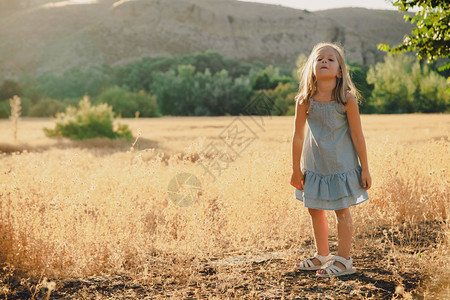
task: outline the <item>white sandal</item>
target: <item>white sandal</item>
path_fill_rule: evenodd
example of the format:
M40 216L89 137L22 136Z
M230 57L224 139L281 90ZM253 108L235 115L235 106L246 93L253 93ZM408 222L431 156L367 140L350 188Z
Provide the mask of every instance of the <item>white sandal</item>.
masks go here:
M334 256L329 266L325 268L326 274L322 274L318 273L316 274L320 277L324 277L339 276L352 274L356 272L356 268L352 267L352 260L351 256L348 260L342 257L338 256ZM337 261L341 263L345 266L345 270L343 270L339 267L333 264Z
M316 251L315 256L304 261L299 264L296 264L294 268L297 270L317 270L321 269L323 265L332 259L332 256L330 252L327 256L323 256L319 255ZM313 258L317 258L321 263L320 265L314 265L314 263L312 261Z

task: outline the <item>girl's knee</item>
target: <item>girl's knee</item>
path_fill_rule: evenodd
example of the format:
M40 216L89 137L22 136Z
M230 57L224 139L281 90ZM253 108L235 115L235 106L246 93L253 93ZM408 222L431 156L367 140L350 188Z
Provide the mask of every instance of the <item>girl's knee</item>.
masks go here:
M313 218L316 217L320 217L325 215L325 211L324 210L308 208L309 213Z
M352 224L352 219L350 211L347 207L346 209L337 210L335 211L336 217L336 221L337 223L341 223Z
M351 218L350 209L348 208L344 208L346 209L335 210L336 217L339 218Z

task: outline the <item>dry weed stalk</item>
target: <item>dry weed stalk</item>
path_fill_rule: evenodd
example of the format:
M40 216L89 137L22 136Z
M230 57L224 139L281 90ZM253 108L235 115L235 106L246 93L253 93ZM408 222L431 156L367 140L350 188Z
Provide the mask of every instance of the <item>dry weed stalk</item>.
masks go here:
M14 141L17 141L17 126L18 120L21 114L21 99L16 94L13 98L9 99L10 104L11 108L11 114L10 119L12 120L13 124L13 131Z

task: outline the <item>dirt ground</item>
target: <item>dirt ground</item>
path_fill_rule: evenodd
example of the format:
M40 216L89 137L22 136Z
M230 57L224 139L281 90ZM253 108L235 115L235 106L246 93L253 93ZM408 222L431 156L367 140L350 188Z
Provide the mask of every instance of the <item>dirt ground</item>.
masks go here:
M296 271L292 268L296 262L285 257L293 257L287 253L297 252L294 247L269 251L252 255L237 253L206 259L198 259L194 257L182 257L156 256L149 263L148 274L142 275L122 274L71 279L60 279L26 278L6 266L2 268L0 290L4 299L156 299L165 298L188 299L220 299L224 298L267 299L450 299L449 273L441 274L442 280L430 284L432 275L413 262L419 254L400 238L408 234L416 235L414 249L420 244L422 249L433 249L444 233L440 231L442 224L435 222L426 222L415 228L392 229L386 228L377 228L371 233L377 243L354 250L353 258L357 273L337 278L318 278L313 271ZM331 251L335 251L337 246L336 238L330 237ZM393 250L399 253L396 257L391 254ZM306 248L312 245L310 240L308 245L301 245ZM299 254L299 260L306 256ZM365 238L359 235L356 240ZM403 260L410 260L410 265Z

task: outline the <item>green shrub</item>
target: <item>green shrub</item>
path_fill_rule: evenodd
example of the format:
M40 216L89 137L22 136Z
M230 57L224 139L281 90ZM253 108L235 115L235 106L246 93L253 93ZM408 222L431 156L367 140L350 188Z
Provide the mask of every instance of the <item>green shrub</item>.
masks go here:
M59 101L54 99L47 98L39 101L29 109L28 116L33 117L50 117L55 116L55 114L64 110L65 106L62 102Z
M276 107L272 108L271 114L276 115L295 115L295 97L298 92L298 86L290 82L286 83L279 82L275 89L265 90L266 96L274 102L275 106ZM294 114L291 113L294 112Z
M56 116L56 125L54 129L44 128L44 131L47 136L60 136L67 137L71 139L79 140L97 137L106 137L111 139L123 137L129 140L133 138L132 134L127 125L123 124L119 124L117 130L113 129L114 114L111 107L108 105L103 103L92 106L88 96L86 96L79 101L79 107L77 108L69 105L64 113L58 113Z
M26 97L21 97L22 116L28 116L30 112L31 108L33 105L30 99Z
M158 106L156 96L150 95L144 91L142 89L140 92L136 93L131 93L130 98L130 100L135 102L137 106L137 107L140 117L160 117L161 115Z
M446 92L447 84L446 79L435 72L430 71L423 76L418 84L418 92L419 96L414 99L413 105L415 106L415 110L419 112L429 113L436 112L445 112L449 110L450 106L450 94Z
M279 75L279 68L268 65L265 69L257 71L253 70L250 73L251 82L253 90L270 90L276 88L280 82L284 84L294 81L292 77L286 75L282 76Z
M0 85L0 101L6 101L9 103L8 99L12 98L16 95L21 97L23 93L21 84L20 83L13 80L7 79Z
M106 103L112 106L112 109L123 117L135 117L137 111L139 111L140 117L159 117L160 115L157 104L156 97L150 95L144 91L141 91L137 93L129 92L126 90L117 86L114 86L102 92L98 99L97 103Z
M8 101L0 101L0 118L5 119L9 118L10 114L10 105Z

